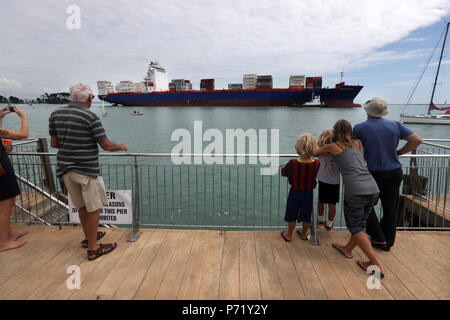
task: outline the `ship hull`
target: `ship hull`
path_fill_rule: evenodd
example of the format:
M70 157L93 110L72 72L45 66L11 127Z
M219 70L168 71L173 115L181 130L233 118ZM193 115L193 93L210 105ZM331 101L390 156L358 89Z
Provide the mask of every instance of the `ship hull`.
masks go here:
M280 89L254 90L226 90L204 91L166 92L142 93L127 93L119 94L115 93L104 96L99 96L100 99L110 103L125 106L298 106L306 102L310 101L313 95L320 95L321 101L325 103L327 107L360 107L362 106L353 102L354 99L363 87L361 86L343 86L339 88L307 89L300 90Z

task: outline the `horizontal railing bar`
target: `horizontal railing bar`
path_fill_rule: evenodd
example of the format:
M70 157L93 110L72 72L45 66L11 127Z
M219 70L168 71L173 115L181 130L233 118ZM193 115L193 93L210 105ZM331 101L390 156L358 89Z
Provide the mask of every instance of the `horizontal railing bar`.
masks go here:
M31 139L29 140L17 142L14 142L13 145L13 147L23 145L34 143L39 141L39 139Z
M208 155L202 154L183 154L179 156L186 157L204 157L208 158L227 157L246 157L250 158L255 157L276 157L280 158L291 157L298 157L298 154L218 154ZM156 157L154 158L172 157L174 154L166 153L113 153L109 154L103 153L99 153L99 157ZM434 154L430 155L406 154L404 155L400 155L399 158L450 158L450 154ZM20 152L16 153L11 153L8 155L27 156L48 156L55 157L58 155L55 153L48 153L26 152Z

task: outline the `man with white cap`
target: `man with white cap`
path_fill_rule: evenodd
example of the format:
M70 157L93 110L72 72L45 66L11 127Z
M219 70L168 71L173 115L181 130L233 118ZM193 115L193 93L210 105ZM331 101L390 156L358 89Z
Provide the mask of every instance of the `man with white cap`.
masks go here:
M50 115L49 122L49 131L51 138L51 146L58 149L57 166L57 176L63 179L75 207L79 209L79 215L85 237L81 244L83 248L88 248L87 255L89 260L93 260L112 251L117 247L116 243L99 245L96 241L104 236L105 232L98 232L99 217L100 209L107 204L107 196L103 180L101 176L98 158L98 143L105 151L128 151L127 146L123 144L115 144L108 139L102 124L97 115L89 110L94 96L90 87L80 82L70 87L71 103L66 107L59 108Z
M362 141L364 147L368 168L378 185L380 192L380 197L383 209L383 216L380 222L379 222L374 209L367 222L367 234L371 237L372 245L385 251L389 251L394 244L397 224L399 205L399 190L403 175L399 159L399 155L405 154L417 148L422 142L421 137L397 121L388 120L382 117L388 114L387 108L388 104L385 99L376 97L364 103L364 108L367 114L367 121L358 124L354 126L353 132L356 138ZM402 148L397 150L400 139L408 141Z

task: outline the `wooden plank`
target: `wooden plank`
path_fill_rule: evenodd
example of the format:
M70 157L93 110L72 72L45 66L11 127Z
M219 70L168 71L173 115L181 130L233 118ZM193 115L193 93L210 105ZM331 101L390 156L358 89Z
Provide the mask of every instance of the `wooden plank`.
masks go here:
M450 232L435 231L434 231L427 232L427 236L428 235L439 241L444 245L450 248Z
M73 295L70 296L70 300L86 300L91 298L95 292L96 289L102 284L105 279L115 267L117 263L128 248L131 244L127 241L129 234L126 232L122 231L120 236L117 242L117 248L112 252L98 259L97 259L99 263L97 265L81 282L81 289L75 291Z
M425 300L434 300L438 297L427 287L419 280L415 277L413 273L409 270L407 265L399 261L392 253L379 256L380 260L382 261L383 265L387 265L392 272L402 283L414 297L416 299ZM395 246L390 250L395 252Z
M411 235L415 235L423 245L424 248L427 253L433 256L433 259L438 263L445 269L450 270L450 248L440 242L429 235L425 232L416 232Z
M221 268L220 274L219 295L219 299L226 300L236 300L240 298L239 271L239 261L240 249L239 245L240 241L239 236L239 232L233 231L226 231L224 238L224 244Z
M23 249L23 253L22 257L7 265L2 268L2 272L0 274L0 282L3 287L6 280L24 268L31 263L45 251L49 247L56 243L61 243L64 239L65 234L66 236L66 231L56 231L52 229L47 232L43 233L41 237L33 242L26 245Z
M394 299L384 286L383 283L383 279L380 283L380 288L369 289L368 284L369 275L365 273L357 266L356 262L360 257L356 250L353 254L354 258L352 259L346 259L344 260L352 271L353 271L356 277L366 289L367 287L368 291L371 298L375 300L392 300ZM347 243L350 237L350 233L346 231L340 232L332 232L330 235L330 245L334 242L344 245ZM364 258L365 261L368 258Z
M450 212L449 208L450 200L450 196L446 196L446 199L442 196L438 197L433 197L429 200L415 197L412 195L406 195L406 198L411 201L418 205L425 210L428 210L442 218L444 218L448 221L450 217ZM446 208L444 207L444 203L446 204Z
M239 254L239 269L240 299L247 300L257 300L261 299L261 289L259 279L259 273L257 265L256 250L254 237L254 233L250 231L240 231Z
M410 270L414 275L418 279L425 285L440 299L450 300L450 291L446 285L442 281L426 268L421 264L408 252L399 245L392 247L390 252Z
M305 248L308 243L301 241L295 241L287 247L293 263L295 269L304 292L305 298L309 300L324 300L329 299L321 283L313 266L313 262L307 254Z
M221 269L222 258L224 247L224 237L220 235L216 234L212 232L209 240L205 263L201 271L202 276L201 279L201 284L198 299L203 300L217 300L219 296L220 273Z
M14 291L5 299L12 300L22 300L26 298L59 268L61 268L61 264L71 256L75 250L79 248L80 244L77 240L79 235L77 231L68 231L66 235L67 241L66 245L58 243L46 250L45 254L47 259L42 255L26 268L21 275L17 274L14 275L14 281L17 283L23 280L22 284L15 288ZM52 257L52 252L56 254Z
M270 241L267 240L267 235L272 237L271 233L266 234L264 231L254 232L256 251L260 280L262 299L279 300L283 299L283 292L281 288L280 280L278 274L276 270L276 266L273 255L272 247Z
M310 258L314 262L313 266L326 293L329 299L336 299L341 300L350 298L334 270L328 262L321 249L320 246L307 245L305 247L306 251Z
M396 275L391 270L390 264L383 260L383 256L391 254L388 252L377 250L376 255L381 260L384 270L385 278L381 280L383 285L393 298L397 300L411 300L415 298L414 296ZM362 260L367 261L368 259L359 247L356 247L354 251L354 257ZM355 255L360 256L358 258ZM358 268L356 264L354 265Z
M134 298L153 261L157 255L160 249L162 244L166 239L168 233L160 232L155 232L152 229L151 234L151 238L148 240L140 254L123 280L118 289L113 296L112 299L117 300L130 300Z
M128 247L115 266L109 274L101 284L95 291L91 298L92 299L106 300L111 299L118 289L121 283L124 279L140 254L148 240L152 237L150 232L143 232L140 238L136 242L132 243L128 243Z
M194 236L194 232L187 231L181 234L178 240L177 245L171 260L168 266L156 296L156 299L161 300L172 300L176 299L179 291L184 272L190 253Z
M66 269L60 270L56 276L60 281L58 287L49 295L47 299L52 300L66 300L70 298L77 290L71 290L67 288L66 280L70 276L66 273ZM107 256L98 259L93 261L88 261L86 253L86 249L79 249L82 253L81 257L78 257L78 264L71 264L79 267L81 276L81 290L85 284L87 283L83 281L88 278L90 274ZM124 235L124 232L117 230L110 230L105 237L101 243L118 242L120 237Z
M399 239L398 244L396 240L395 246L399 245L400 246L411 254L414 255L415 259L441 280L444 283L450 287L450 269L446 263L439 257L435 257L441 253L439 252L434 252L434 248L417 237L416 232L410 232L406 231L401 233L404 235ZM441 263L444 262L444 265Z
M321 248L323 253L335 271L336 274L346 291L349 296L352 300L368 300L372 299L369 293L366 285L363 285L356 275L352 268L345 262L346 258L341 255L337 250L332 247L332 238L329 232L327 233L323 233L320 238L321 244Z
M206 260L205 248L208 248L208 245L210 237L210 230L206 233L200 234L196 234L192 246L191 251L183 277L177 299L184 300L193 300L197 299L199 294L201 283L201 274L198 270L202 270L204 264Z
M72 251L70 256L67 260L63 262L59 268L58 268L35 289L27 298L27 300L45 300L59 288L66 280L70 276L65 272L69 266L76 265L80 265L86 258L86 253L81 250L77 249ZM107 235L105 238L109 237Z
M275 261L276 269L280 282L283 295L284 298L290 300L306 299L304 291L292 261L287 247L293 244L291 243L286 243L280 238L277 243L275 241L271 243L273 254Z
M45 231L47 227L37 226L22 226L13 228L15 232L23 232L25 231L29 233L22 237L17 241L27 241L27 244L23 247L17 249L5 251L0 254L0 270L4 270L5 266L14 262L18 258L25 256L28 248L30 246L38 240L40 239L40 234ZM51 230L51 232L56 232L59 230L54 227L49 227Z
M180 234L180 232L176 233L168 233L157 255L153 261L136 294L135 299L144 300L155 299L156 296L163 278L171 259L176 247L178 238Z

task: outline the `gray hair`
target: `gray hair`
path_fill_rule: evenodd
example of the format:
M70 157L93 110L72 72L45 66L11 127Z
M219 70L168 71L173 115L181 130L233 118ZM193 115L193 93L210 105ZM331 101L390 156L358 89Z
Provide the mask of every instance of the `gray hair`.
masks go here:
M91 87L82 83L76 83L70 87L70 97L72 102L87 102L89 98L89 96L93 94Z

